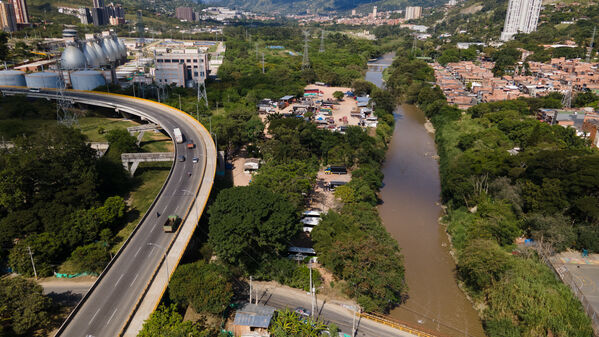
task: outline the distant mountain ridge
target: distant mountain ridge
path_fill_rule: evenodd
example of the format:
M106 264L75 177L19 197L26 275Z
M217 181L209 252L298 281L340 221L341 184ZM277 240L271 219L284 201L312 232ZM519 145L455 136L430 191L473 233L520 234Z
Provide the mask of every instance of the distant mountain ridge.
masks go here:
M223 6L231 8L241 9L263 13L284 14L291 13L295 14L312 13L343 12L349 11L357 8L362 10L366 10L376 5L379 10L391 10L402 9L409 5L434 6L443 3L439 0L197 0L204 4L216 6Z

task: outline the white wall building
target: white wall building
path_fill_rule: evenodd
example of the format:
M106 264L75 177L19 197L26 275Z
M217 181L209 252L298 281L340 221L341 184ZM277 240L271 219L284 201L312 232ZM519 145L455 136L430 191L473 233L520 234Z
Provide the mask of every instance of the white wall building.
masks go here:
M178 86L186 87L190 87L199 81L204 81L208 75L208 60L206 55L201 48L173 49L159 50L157 47L155 56L156 62L155 64L156 68L155 73L156 81L160 84L170 84L174 83Z
M500 38L503 41L507 41L513 38L514 35L518 33L529 33L536 30L540 11L542 3L542 0L510 0L509 2L503 31Z
M418 6L407 6L405 12L405 20L418 19L421 17L422 13L422 7Z

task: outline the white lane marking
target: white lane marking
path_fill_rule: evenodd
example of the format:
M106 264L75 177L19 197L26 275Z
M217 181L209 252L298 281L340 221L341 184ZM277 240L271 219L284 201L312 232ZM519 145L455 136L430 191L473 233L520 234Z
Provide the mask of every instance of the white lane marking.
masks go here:
M110 317L105 326L107 327L110 322L116 313L118 309L119 308L115 308L114 312L113 313Z
M92 317L88 324L88 326L91 325L91 324L95 318L96 316L99 312L101 308L98 308L98 309L94 315Z
M125 274L121 274L121 275L117 281L114 285L115 289L116 287L124 275Z
M136 257L139 253L140 251L143 247L144 246L140 246L136 253L135 253L134 257Z
M132 282L131 282L129 287L131 287L136 280L139 274L138 272L135 276L135 277Z

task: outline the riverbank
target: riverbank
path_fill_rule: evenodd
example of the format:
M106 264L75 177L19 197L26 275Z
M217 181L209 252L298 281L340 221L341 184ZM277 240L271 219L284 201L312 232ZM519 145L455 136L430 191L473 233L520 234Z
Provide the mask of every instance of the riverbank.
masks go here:
M442 215L440 204L440 184L436 149L433 136L435 131L433 125L415 105L399 105L395 112L395 128L386 155L382 171L384 175L383 186L380 195L382 202L378 207L383 224L387 230L398 242L404 259L407 283L409 288L407 301L389 313L391 318L409 322L449 336L484 336L481 322L471 303L457 285L455 274L455 262L449 251L450 244L443 226L439 224L439 219ZM372 71L365 77L378 86L383 85L382 73ZM392 59L387 55L388 59L382 62L390 64Z
M592 336L590 321L585 315L580 304L539 258L534 250L523 244L516 244L524 237L553 243L557 249L570 245L576 238L575 226L584 227L564 213L555 213L566 205L562 200L574 201L591 193L589 185L576 183L579 175L571 171L577 161L584 160L586 169L599 158L586 150L584 142L567 129L549 126L531 118L532 106L545 106L544 98L529 101L521 100L478 105L464 113L460 110L447 104L441 91L423 82L402 86L401 81L394 89L407 95L407 99L419 105L436 129L435 139L439 154L439 170L443 183L441 190L443 201L447 206L447 213L444 218L457 258L457 272L465 290L480 311L487 335L491 337L544 335L561 336ZM409 72L430 73L429 65L405 58L401 64L410 65ZM588 240L593 234L579 229L579 240ZM572 189L572 186L585 186L580 189ZM589 157L578 159L584 153Z

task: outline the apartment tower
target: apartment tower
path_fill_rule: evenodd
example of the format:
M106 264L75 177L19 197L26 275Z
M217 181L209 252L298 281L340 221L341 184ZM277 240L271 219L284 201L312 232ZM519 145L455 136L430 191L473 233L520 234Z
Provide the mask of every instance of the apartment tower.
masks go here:
M408 20L417 19L421 18L422 12L422 7L418 6L407 6L405 10L405 20Z
M516 33L529 33L536 30L540 11L542 3L542 0L509 0L508 7L503 32L501 33L500 40L505 41L511 40Z
M16 20L14 7L12 3L9 3L0 1L0 29L9 32L13 32L17 30Z
M14 10L17 24L29 24L29 20L27 7L26 0L13 0L8 2L14 6Z

